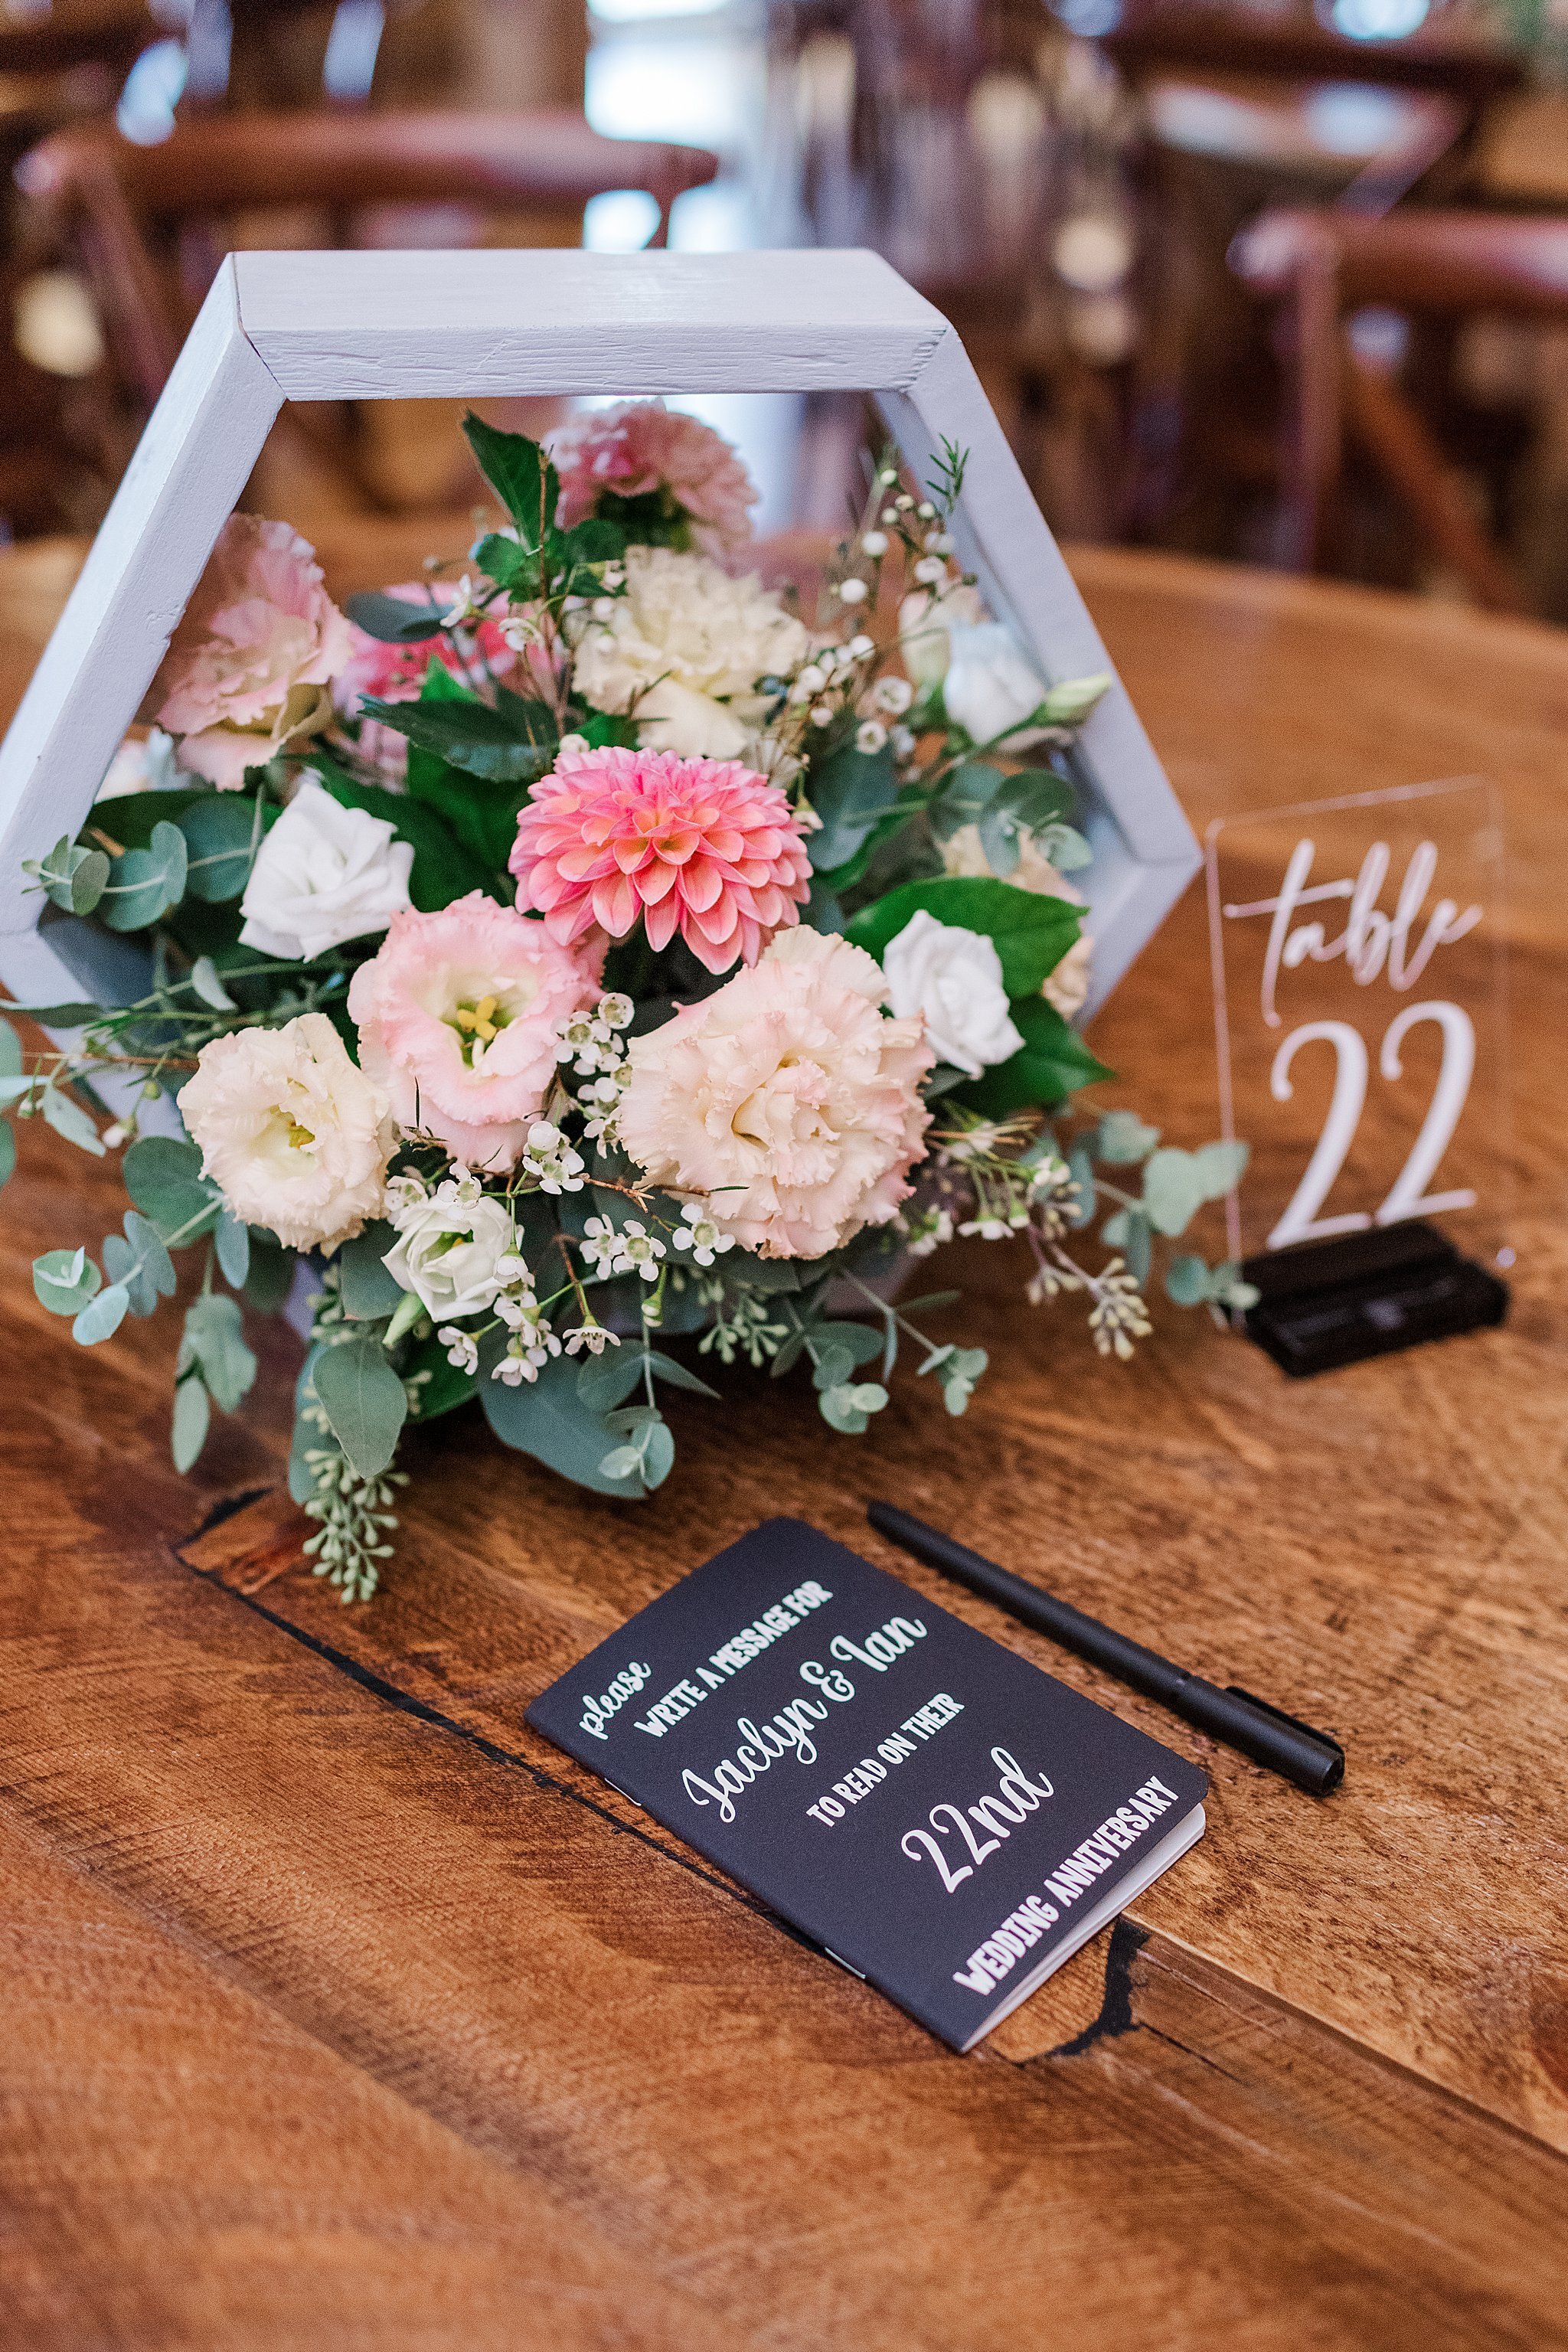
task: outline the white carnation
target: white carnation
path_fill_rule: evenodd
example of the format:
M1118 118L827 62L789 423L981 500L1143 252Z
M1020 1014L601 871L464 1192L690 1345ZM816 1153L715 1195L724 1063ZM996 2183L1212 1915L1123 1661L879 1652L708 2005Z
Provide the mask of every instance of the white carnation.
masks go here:
M511 1213L502 1200L482 1192L471 1178L444 1181L429 1197L399 1209L394 1218L400 1238L384 1261L401 1287L416 1295L434 1320L454 1320L489 1308L511 1276L516 1240Z
M311 1012L276 1028L235 1031L205 1045L177 1102L187 1129L202 1150L204 1172L219 1185L236 1219L270 1228L289 1248L332 1250L384 1210L385 1168L396 1134L385 1097L353 1062L328 1017Z
M626 593L613 602L605 619L584 615L579 625L575 658L575 685L590 704L610 714L636 709L645 747L690 757L735 758L745 751L749 728L763 708L754 690L762 676L790 674L809 651L805 630L754 574L737 580L703 555L636 544L627 550Z
M308 775L259 847L241 903L241 944L280 957L310 959L347 940L385 929L394 914L410 906L409 879L414 853L411 844L396 840L393 824L341 804Z
M977 1078L984 1068L1008 1060L1026 1042L1011 1018L999 954L992 940L973 930L939 922L927 909L920 909L883 951L882 961L893 1012L901 1018L924 1015L927 1039L942 1060Z

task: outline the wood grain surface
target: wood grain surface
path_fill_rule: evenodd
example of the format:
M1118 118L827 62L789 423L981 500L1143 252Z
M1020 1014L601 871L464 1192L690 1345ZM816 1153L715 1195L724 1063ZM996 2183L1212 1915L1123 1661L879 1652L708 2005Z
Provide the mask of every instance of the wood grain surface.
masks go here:
M1568 2344L1568 1879L1560 1790L1568 1723L1562 1185L1568 643L1545 630L1168 561L1095 553L1075 568L1194 821L1235 806L1484 769L1505 789L1515 867L1517 1292L1507 1328L1305 1383L1174 1309L1130 1370L1100 1362L1072 1318L1024 1307L1003 1251L970 1253L965 1323L995 1368L962 1425L904 1389L861 1442L833 1439L806 1395L758 1383L678 1413L679 1475L640 1510L577 1495L461 1419L417 1437L400 1559L374 1605L350 1611L300 1568L280 1475L293 1341L263 1327L260 1400L184 1482L166 1462L170 1318L83 1352L32 1301L26 1260L114 1223L115 1176L29 1130L0 1234L0 1329L12 1538L0 1562L0 1875L9 2029L0 2039L0 2323L26 2347L721 2345L968 2349L982 2344L1429 2347ZM773 1509L795 1509L1206 1765L1215 1784L1204 1843L968 2060L953 2057L521 1724L542 1683L697 1560ZM1219 1681L1234 1680L1333 1728L1351 1759L1343 1792L1316 1804L880 1548L863 1528L863 1498L886 1492ZM1096 1024L1095 1045L1175 1142L1215 1129L1202 905L1190 895ZM68 550L0 557L0 688L13 693L70 576Z

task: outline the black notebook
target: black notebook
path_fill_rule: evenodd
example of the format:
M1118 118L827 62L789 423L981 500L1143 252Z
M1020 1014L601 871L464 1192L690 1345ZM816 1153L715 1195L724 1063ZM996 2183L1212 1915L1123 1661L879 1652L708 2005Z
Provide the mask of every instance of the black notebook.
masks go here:
M1204 1772L805 1523L781 1517L764 1524L677 1583L546 1690L527 1710L527 1721L740 1881L804 1935L957 2049L967 2050L1193 1844L1204 1830Z

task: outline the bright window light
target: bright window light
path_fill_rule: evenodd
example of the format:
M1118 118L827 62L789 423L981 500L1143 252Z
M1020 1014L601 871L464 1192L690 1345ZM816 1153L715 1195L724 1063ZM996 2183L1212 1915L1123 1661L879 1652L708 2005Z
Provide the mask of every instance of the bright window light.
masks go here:
M626 189L601 193L589 199L584 210L583 244L585 250L603 252L634 252L646 247L658 226L659 209L656 199L647 190Z

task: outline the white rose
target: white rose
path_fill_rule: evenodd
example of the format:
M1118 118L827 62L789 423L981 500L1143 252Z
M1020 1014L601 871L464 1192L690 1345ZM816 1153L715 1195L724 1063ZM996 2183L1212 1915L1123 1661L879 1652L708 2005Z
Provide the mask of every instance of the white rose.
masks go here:
M414 1292L437 1322L473 1315L491 1306L508 1276L497 1268L515 1251L516 1240L510 1212L502 1201L481 1191L471 1176L445 1181L433 1194L400 1209L394 1217L400 1238L383 1261L403 1289Z
M314 1012L299 1016L278 1030L237 1030L206 1044L177 1101L189 1133L202 1150L204 1172L219 1185L236 1219L268 1226L289 1248L333 1250L384 1208L385 1167L396 1135L384 1095L353 1063L331 1020Z
M1016 750L1040 739L1041 730L1023 727L1046 697L1048 688L1021 650L1005 623L988 622L949 628L951 656L942 687L948 718L965 730L976 743L990 743L1005 734L1009 749Z
M611 714L636 709L644 745L689 757L737 758L747 742L747 722L758 719L763 707L754 691L759 677L793 672L809 651L805 630L755 575L736 579L702 555L663 548L633 545L626 557L626 590L603 616L585 612L575 624L575 685L591 705Z
M928 1040L942 1060L976 1078L986 1066L1005 1062L1026 1043L1011 1018L998 951L989 937L937 920L927 909L920 909L883 951L882 961L893 1011L900 1018L923 1014Z
M1082 1009L1089 992L1094 940L1082 932L1042 983L1041 994L1065 1020L1072 1020ZM1083 894L1051 865L1031 835L1020 838L1018 866L1005 878L1016 887L1037 895L1054 896L1079 908L1087 905ZM976 824L960 826L945 845L943 853L946 872L959 877L982 877L992 874Z
M414 854L412 845L396 840L391 823L342 805L308 775L260 846L241 902L241 944L280 957L310 959L347 940L384 929L393 915L410 905L408 884Z
M950 631L952 627L976 625L985 621L984 607L976 589L959 584L939 597L922 589L906 595L900 607L900 652L910 678L918 688L941 682L948 667L950 656Z

